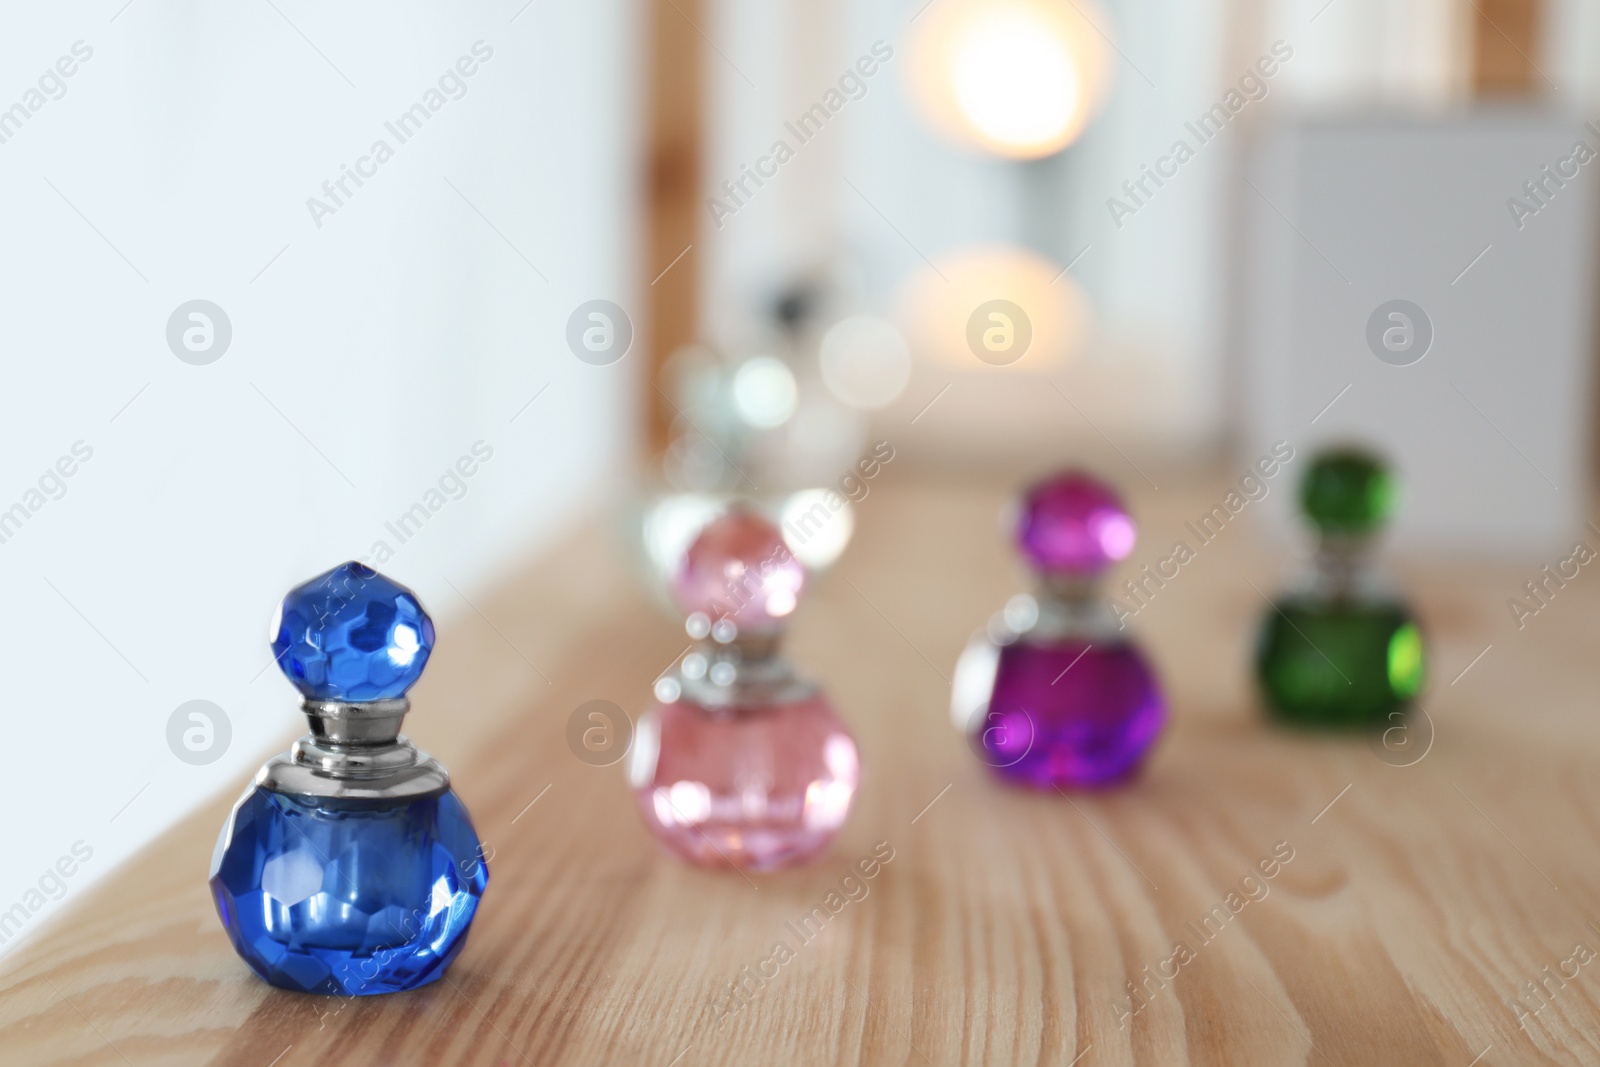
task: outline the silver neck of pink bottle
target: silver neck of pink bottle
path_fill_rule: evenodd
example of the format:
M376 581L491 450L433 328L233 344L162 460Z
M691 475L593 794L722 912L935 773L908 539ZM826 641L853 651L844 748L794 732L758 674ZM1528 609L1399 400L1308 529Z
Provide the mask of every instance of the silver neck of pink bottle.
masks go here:
M713 624L699 613L690 617L685 630L698 642L684 655L672 677L679 690L680 697L708 708L751 710L803 700L815 695L820 688L799 675L780 651L782 631L742 632L727 618Z

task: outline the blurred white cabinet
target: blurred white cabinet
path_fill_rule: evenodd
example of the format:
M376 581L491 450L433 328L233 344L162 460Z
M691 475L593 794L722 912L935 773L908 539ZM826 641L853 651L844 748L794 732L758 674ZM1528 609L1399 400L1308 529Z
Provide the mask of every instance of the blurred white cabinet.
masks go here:
M1600 135L1577 117L1507 110L1426 119L1386 115L1306 119L1279 125L1261 137L1243 170L1238 304L1243 357L1243 441L1252 458L1281 438L1302 452L1338 439L1366 441L1388 454L1403 473L1408 493L1395 535L1407 547L1496 552L1536 558L1570 546L1582 527L1589 477L1596 173L1600 173ZM1273 494L1278 519L1287 520L1292 494ZM1421 311L1385 306L1403 300Z

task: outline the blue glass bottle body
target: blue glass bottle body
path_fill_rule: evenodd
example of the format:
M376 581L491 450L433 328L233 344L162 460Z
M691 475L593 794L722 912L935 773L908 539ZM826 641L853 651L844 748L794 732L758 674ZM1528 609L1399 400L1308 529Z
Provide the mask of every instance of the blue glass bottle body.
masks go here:
M238 953L258 975L275 986L303 992L355 996L408 990L437 980L464 946L466 933L487 883L487 858L465 808L451 789L419 797L380 800L296 795L255 786L241 798L224 827L213 858L210 884L220 917Z

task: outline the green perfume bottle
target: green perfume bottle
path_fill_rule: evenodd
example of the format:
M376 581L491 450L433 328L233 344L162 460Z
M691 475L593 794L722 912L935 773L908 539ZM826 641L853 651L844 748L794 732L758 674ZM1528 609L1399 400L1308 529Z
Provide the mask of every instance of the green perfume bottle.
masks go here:
M1381 579L1372 561L1377 534L1392 512L1398 493L1397 481L1381 460L1360 449L1345 447L1317 454L1301 486L1301 507L1318 534L1311 571L1275 602L1262 625L1255 664L1264 702L1272 715L1284 723L1315 728L1357 729L1394 726L1424 684L1427 658L1418 625L1403 601Z

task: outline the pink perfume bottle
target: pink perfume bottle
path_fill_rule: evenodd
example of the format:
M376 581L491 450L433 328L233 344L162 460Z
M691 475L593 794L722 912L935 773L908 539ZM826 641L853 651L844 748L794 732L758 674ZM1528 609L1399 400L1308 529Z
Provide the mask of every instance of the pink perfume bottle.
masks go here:
M698 643L656 687L657 704L641 718L629 756L628 773L646 823L669 852L698 865L764 871L805 863L825 852L848 816L860 777L859 750L820 687L798 676L778 648L785 625L797 606L807 577L775 526L748 508L738 507L708 524L687 551L673 583L673 597L687 616L686 630Z
M1166 722L1165 700L1154 672L1096 590L1098 576L1131 553L1137 536L1133 519L1110 488L1085 473L1067 470L1033 486L1024 497L1016 532L1017 545L1036 574L1036 592L1015 596L962 655L953 684L952 714L969 735L974 751L1004 779L1042 789L1104 787L1135 774Z

